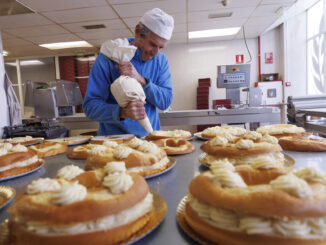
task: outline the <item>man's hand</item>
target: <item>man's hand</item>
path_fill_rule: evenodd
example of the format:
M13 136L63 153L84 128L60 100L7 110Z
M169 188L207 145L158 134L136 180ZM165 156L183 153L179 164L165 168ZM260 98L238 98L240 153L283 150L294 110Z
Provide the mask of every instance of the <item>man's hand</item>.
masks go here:
M128 76L134 78L144 87L146 85L146 81L137 71L131 62L121 62L118 66L117 64L117 69L119 69L122 76L123 75Z
M128 107L122 108L120 110L120 118L130 118L134 120L140 120L145 118L146 116L146 114L144 104L142 101L132 101L126 106Z

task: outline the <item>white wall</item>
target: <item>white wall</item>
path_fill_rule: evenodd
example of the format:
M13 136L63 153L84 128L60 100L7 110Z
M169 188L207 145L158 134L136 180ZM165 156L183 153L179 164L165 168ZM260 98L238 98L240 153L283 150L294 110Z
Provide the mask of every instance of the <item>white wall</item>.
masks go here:
M284 59L285 65L285 81L291 82L291 87L285 87L285 99L289 96L303 96L307 94L307 69L306 38L306 12L302 12L287 20L284 27L285 31L285 46L284 44L285 52L284 50L285 55Z
M222 41L188 44L169 44L163 51L169 60L170 70L172 75L173 95L172 110L187 110L196 109L196 90L199 78L211 78L211 100L220 99L225 99L225 89L216 89L217 69L218 65L236 64L235 55L240 54L244 54L245 63L250 59L243 40L234 40L230 41ZM248 39L247 42L252 57L251 68L251 87L258 79L257 39ZM212 102L210 102L211 107Z
M261 74L278 73L279 75L281 80L283 80L284 70L284 64L283 59L284 55L283 46L283 29L282 25L262 35L260 40L261 46ZM265 64L265 53L269 53L270 52L274 53L273 54L273 63L271 64Z
M4 66L4 62L2 52L3 50L2 45L1 30L0 32L0 138L2 138L3 132L3 127L9 125L9 116L8 112L7 99L4 87L4 77L5 73Z
M261 74L279 73L279 80L287 81L284 77L284 55L285 57L284 48L284 25L282 24L278 26L264 34L260 36L261 58L260 56L261 64ZM281 112L281 122L286 124L286 108L285 104L280 106ZM270 53L271 51L273 54L273 64L265 64L265 53ZM283 102L285 102L287 97L285 97L284 90L285 87L283 82L282 95Z

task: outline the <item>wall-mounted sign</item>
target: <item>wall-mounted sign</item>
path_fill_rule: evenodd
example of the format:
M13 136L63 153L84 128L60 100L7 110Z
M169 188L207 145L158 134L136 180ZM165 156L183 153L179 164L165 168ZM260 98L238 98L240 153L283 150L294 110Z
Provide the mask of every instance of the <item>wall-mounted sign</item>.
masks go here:
M265 53L265 64L273 64L273 53L272 52L269 52Z
M244 55L242 54L238 55L236 55L236 64L243 64L244 62Z

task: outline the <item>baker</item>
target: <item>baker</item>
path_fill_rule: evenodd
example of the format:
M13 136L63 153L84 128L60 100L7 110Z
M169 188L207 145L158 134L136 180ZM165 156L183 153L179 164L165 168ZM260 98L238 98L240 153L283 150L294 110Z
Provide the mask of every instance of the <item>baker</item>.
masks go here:
M137 49L134 56L130 62L122 62L118 64L101 52L92 67L89 78L83 105L84 112L88 118L99 122L98 135L129 134L134 134L138 136L143 136L149 133L136 121L143 119L147 116L154 130L160 130L160 123L157 109L164 110L168 108L172 101L172 87L168 61L165 55L159 51L166 46L172 35L174 24L173 17L167 14L160 9L154 8L143 15L135 28L135 38L128 38L130 45L134 45ZM143 88L146 96L146 100L145 104L140 101L131 101L126 107L122 108L118 105L110 90L110 85L121 75L129 76L136 79Z

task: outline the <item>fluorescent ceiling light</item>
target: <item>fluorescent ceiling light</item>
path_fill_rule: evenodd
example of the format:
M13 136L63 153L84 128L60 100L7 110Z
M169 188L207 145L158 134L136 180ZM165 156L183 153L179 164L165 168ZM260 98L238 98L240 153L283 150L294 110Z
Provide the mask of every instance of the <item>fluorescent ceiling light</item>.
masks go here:
M45 63L39 60L24 60L20 61L20 66L36 65L41 65L45 64ZM7 62L4 64L12 66L16 66L16 62Z
M3 50L2 55L4 56L8 56L8 51Z
M214 29L198 31L188 32L189 39L200 38L214 37L221 36L233 35L237 33L240 29L240 27L235 27L231 28L215 29Z
M74 41L72 42L62 42L56 43L40 44L39 46L47 48L53 50L60 49L71 48L88 47L93 47L92 45L85 41Z

